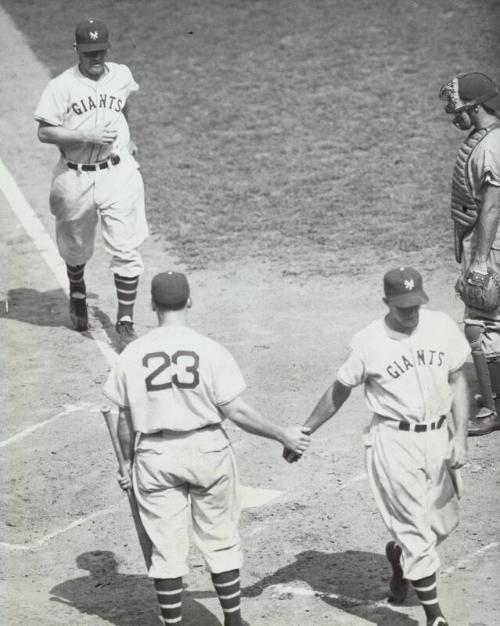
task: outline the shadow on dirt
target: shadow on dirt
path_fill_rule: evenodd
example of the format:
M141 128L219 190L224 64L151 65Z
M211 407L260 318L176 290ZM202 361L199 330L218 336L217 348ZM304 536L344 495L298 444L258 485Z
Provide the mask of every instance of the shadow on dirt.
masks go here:
M336 553L327 553L311 550L297 554L295 562L278 570L273 574L242 590L243 597L254 597L260 595L268 587L277 586L274 592L278 598L286 599L287 593L291 593L293 583L304 581L322 601L345 612L365 619L380 626L417 626L418 622L403 613L394 610L385 602L390 576L390 570L384 555L355 551L348 551ZM414 606L419 604L412 591L403 606Z
M16 288L8 291L6 297L0 301L0 318L11 319L38 326L65 327L72 328L68 310L68 297L62 289L56 289L43 292L30 288ZM111 343L117 343L117 338L113 323L107 314L102 311L90 301L97 299L98 295L89 292L87 296L89 303L89 323L92 328L92 316L102 326Z
M156 597L152 581L145 576L122 574L118 572L118 564L112 551L94 551L83 553L77 557L76 562L81 569L88 570L89 575L66 581L51 589L51 600L72 607L85 615L97 615L107 623L117 626L156 626L160 624ZM192 593L185 591L183 595L183 623L187 626L220 626L220 621L207 609L197 601Z
M68 312L68 298L62 289L57 289L41 292L31 288L18 288L9 290L6 297L0 301L0 318L13 319L38 326L69 327L70 323Z

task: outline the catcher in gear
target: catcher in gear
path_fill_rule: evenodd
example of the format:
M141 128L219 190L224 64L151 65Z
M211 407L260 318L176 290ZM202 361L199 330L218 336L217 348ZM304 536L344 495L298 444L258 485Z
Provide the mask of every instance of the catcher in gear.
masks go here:
M482 408L469 425L469 435L484 435L500 428L500 180L500 89L491 78L478 71L457 75L440 89L440 98L446 102L445 111L452 116L453 124L461 130L469 131L458 152L453 174L451 196L451 214L454 224L456 261L461 264L461 274L455 286L457 292L465 304L465 334L470 344L480 392Z

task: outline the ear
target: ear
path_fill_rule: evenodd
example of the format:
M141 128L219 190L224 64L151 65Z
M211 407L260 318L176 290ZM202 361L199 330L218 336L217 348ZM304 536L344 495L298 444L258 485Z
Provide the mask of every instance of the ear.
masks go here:
M156 304L155 304L154 300L151 300L151 309L153 312L157 310L156 308Z
M186 306L189 310L192 306L192 301L190 296L189 296Z

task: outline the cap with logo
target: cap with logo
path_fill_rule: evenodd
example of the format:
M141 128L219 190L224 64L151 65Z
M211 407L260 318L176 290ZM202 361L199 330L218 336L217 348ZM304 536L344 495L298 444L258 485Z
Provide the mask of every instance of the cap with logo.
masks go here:
M106 25L101 21L93 19L90 19L79 22L75 31L75 42L80 52L90 52L108 49L111 45L109 39L108 31Z
M403 308L424 304L429 301L427 294L423 291L422 277L418 271L411 267L401 267L390 270L386 273L383 280L384 292L385 296L398 307Z
M154 302L158 304L175 310L182 308L186 305L190 294L189 284L187 278L183 273L170 271L157 274L152 280L151 287L151 296Z

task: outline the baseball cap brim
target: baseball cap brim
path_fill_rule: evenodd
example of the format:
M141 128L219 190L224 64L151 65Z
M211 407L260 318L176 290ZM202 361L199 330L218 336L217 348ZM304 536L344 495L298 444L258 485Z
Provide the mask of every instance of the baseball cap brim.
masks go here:
M483 104L496 111L500 110L500 94L497 94L492 98L483 102Z
M428 303L429 299L426 293L422 290L423 291L402 294L396 295L387 296L387 299L392 303L399 308L407 308Z
M77 44L77 50L81 52L90 52L104 50L109 49L112 45L108 42L97 43Z

